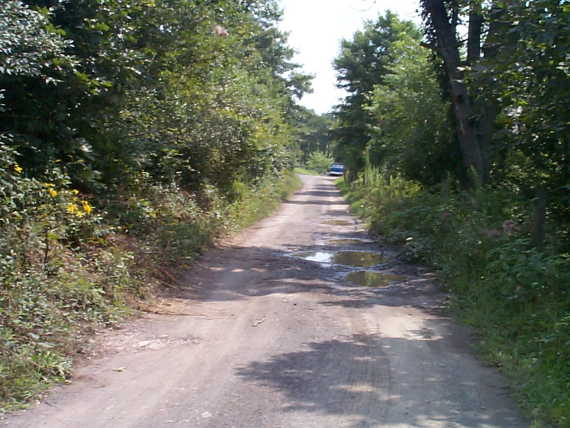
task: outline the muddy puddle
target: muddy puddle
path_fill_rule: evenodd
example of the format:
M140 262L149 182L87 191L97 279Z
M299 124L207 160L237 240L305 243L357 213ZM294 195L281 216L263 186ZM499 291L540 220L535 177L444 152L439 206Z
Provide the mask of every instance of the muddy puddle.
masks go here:
M351 226L355 223L347 220L339 220L333 219L331 220L327 220L322 222L322 224L330 225L345 226Z
M377 265L383 262L385 259L380 253L364 251L340 251L336 252L332 251L312 251L310 252L300 252L294 253L291 255L310 261L331 264L338 264L355 267L369 267Z
M335 254L334 261L335 263L349 266L362 267L368 267L376 265L382 263L385 259L380 253L363 251L340 251Z
M404 281L406 278L400 275L390 274L372 271L354 271L356 272L351 272L345 276L345 280L351 283L362 286L369 287L386 287L396 282Z
M332 239L334 240L330 240L326 241L326 244L333 246L352 246L366 244L373 244L374 242L369 240L359 239Z
M323 252L315 251L308 251L306 252L298 252L291 254L295 257L301 258L305 260L322 263L333 263L334 258L335 254L334 252L330 252L322 251Z

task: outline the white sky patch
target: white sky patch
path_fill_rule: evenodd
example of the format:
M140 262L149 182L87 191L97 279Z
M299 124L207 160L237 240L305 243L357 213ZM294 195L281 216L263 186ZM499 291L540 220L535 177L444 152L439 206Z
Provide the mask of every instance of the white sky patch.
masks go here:
M388 9L397 14L400 18L412 20L419 24L419 18L416 12L419 6L419 0L279 0L284 12L283 20L280 24L280 29L289 33L289 45L297 51L294 61L302 65L304 72L315 75L313 82L314 93L305 95L301 101L303 105L314 110L318 113L324 113L332 110L333 106L338 103L345 93L336 87L336 75L332 64L334 59L339 53L341 39L351 39L354 33L361 29L365 20L373 20Z

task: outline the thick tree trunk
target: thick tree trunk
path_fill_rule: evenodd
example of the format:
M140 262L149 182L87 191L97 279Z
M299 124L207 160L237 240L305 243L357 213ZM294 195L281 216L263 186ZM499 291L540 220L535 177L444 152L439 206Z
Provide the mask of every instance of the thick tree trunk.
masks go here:
M492 137L495 130L495 121L500 111L500 107L497 99L492 96L480 97L476 100L476 107L479 117L479 133L480 145L486 164L490 164L489 156ZM489 15L489 26L484 44L481 48L478 60L482 60L484 64L487 60L496 58L499 52L500 34L504 34L508 25L503 17L504 9L498 5L496 1L490 6ZM481 7L476 4L471 8L470 20L473 16L473 27L470 22L469 36L471 44L471 37L473 37L473 44L477 43L481 47L481 35L483 24L483 20ZM489 88L494 87L492 76L483 83ZM467 55L471 65L476 65L475 56L470 57ZM478 30L478 34L474 33ZM475 48L473 45L473 53Z
M433 26L433 32L435 39L436 47L444 62L446 71L449 81L453 108L458 127L458 137L462 153L464 166L468 172L474 170L480 183L486 182L488 177L488 163L481 145L481 136L477 118L477 114L463 78L463 74L455 25L450 20L448 13L442 0L424 0L424 6ZM477 22L475 15L470 31L478 30L479 42L472 42L468 53L473 57L480 57L480 32L482 24Z
M481 11L481 5L476 3L471 5L470 9L469 18L467 52L467 61L469 65L474 65L481 59L481 34L484 20Z

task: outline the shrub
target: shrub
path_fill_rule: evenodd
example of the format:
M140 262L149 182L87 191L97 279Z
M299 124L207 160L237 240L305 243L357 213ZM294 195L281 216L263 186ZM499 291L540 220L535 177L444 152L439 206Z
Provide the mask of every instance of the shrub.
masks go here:
M309 170L312 170L322 174L326 173L328 169L334 161L334 159L331 155L318 151L316 151L311 153L308 159L306 166Z
M141 286L130 273L131 255L126 251L109 247L104 240L108 231L102 227L102 214L97 212L88 200L71 187L68 178L55 168L42 180L25 177L26 173L15 160L16 153L0 143L0 381L0 403L10 406L27 399L53 381L60 381L69 375L72 357L77 345L76 336L81 333L81 327L95 323L104 325L114 322L125 309L125 296Z

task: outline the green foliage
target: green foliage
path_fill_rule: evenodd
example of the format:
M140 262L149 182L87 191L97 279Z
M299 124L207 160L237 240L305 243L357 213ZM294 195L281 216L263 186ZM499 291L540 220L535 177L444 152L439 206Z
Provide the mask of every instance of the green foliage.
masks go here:
M228 206L224 214L224 219L231 224L230 230L234 230L248 226L270 214L279 206L280 202L284 200L301 187L301 182L297 175L291 172L286 172L280 177L269 178L259 183L253 188L248 188L243 186L238 199Z
M306 166L309 170L315 171L320 174L326 173L328 169L334 161L334 158L329 154L318 151L313 151L310 155L307 161Z
M61 381L70 375L71 360L80 326L88 323L109 324L124 310L126 294L139 292L141 286L128 270L132 260L129 253L107 247L102 239L107 232L101 226L101 217L86 199L80 199L77 191L69 187L68 178L54 169L47 178L51 181L42 181L26 177L26 173L15 160L17 153L0 143L0 380L0 402L9 407L27 399L53 381ZM100 243L89 250L86 243Z
M374 215L384 211L386 207L402 200L402 199L414 196L421 190L420 186L397 175L389 175L383 171L373 167L367 167L359 179L349 184L343 183L343 190L349 193L350 198L355 202L352 207L360 215L366 216L374 223L379 220Z
M300 153L299 162L302 165L306 164L311 154L316 151L320 152L333 153L334 149L331 132L334 124L331 114L318 115L310 110L302 108L298 112L295 123L296 139Z
M78 66L61 74L58 86L47 86L32 75L24 77L0 74L0 87L6 88L6 113L1 117L2 131L14 134L22 165L32 174L44 173L55 159L62 162L77 188L95 193L105 193L116 186L128 185L136 179L140 170L148 172L155 181L166 183L175 179L187 189L198 190L204 181L225 189L238 177L253 181L289 165L292 160L286 153L293 139L288 119L297 99L308 87L308 77L298 74L296 65L291 63L292 50L286 46L286 37L275 28L279 13L273 1L253 2L247 5L228 0L211 4L206 2L126 0L103 2L90 0L85 2L59 2L43 20L67 39L65 49ZM52 6L51 1L29 0L28 4L40 8ZM17 24L8 22L8 32L18 32ZM46 64L52 73L57 69L53 64ZM40 49L33 45L22 49ZM14 43L25 43L18 38Z
M498 162L495 173L497 178L511 180L527 194L536 194L536 189L542 187L549 193L550 209L562 222L570 218L570 200L567 187L570 176L570 116L569 112L570 86L570 65L568 54L570 34L568 5L556 0L540 0L521 4L501 1L497 2L497 11L488 19L518 24L501 27L489 41L498 49L496 60L484 62L485 67L471 72L469 76L475 86L480 87L481 83L493 79L496 84L485 86L485 95L498 99L501 109L499 120L504 138L497 142L497 151L501 152L503 162Z
M33 10L18 0L6 0L0 12L0 75L17 76L39 76L44 83L53 83L57 81L53 73L64 70L64 66L73 66L72 59L63 52L73 45L56 32L50 22L46 11L39 12Z
M375 21L366 23L363 30L355 33L352 40L343 40L341 44L341 52L334 64L337 74L338 86L345 89L348 93L344 101L338 106L335 114L338 123L333 133L337 142L335 157L342 160L350 172L350 178L356 178L356 173L363 170L366 164L365 158L366 146L371 137L369 129L377 124L368 111L369 101L375 86L384 83L387 76L391 74L389 67L396 58L396 53L393 49L393 44L405 36L414 39L419 43L420 33L418 29L412 22L399 20L393 13L387 12L385 16L381 16Z
M368 109L375 119L375 123L371 128L371 137L368 143L368 159L371 164L377 166L389 166L390 170L401 174L409 179L418 181L425 185L437 184L451 174L457 175L456 166L459 161L456 144L448 118L449 103L443 101L441 91L433 67L429 62L426 50L418 44L417 40L407 35L402 35L400 39L391 45L396 59L386 68L392 73L386 76L383 84L375 86Z
M570 170L568 115L570 79L567 51L570 34L568 23L570 11L565 1L551 0L540 0L525 2L512 2L503 0L446 2L442 0L422 0L421 5L424 18L427 44L434 50L433 58L445 96L454 106L454 127L457 138L461 141L463 163L475 167L479 175L478 180L496 185L508 183L528 200L546 193L548 215L557 217L561 226L567 230L570 206L567 188ZM469 22L467 37L459 37L460 25ZM480 153L480 159L476 160L475 151Z
M295 173L303 175L311 175L315 176L316 175L320 175L317 171L311 170L304 168L298 167L294 169L294 171Z

